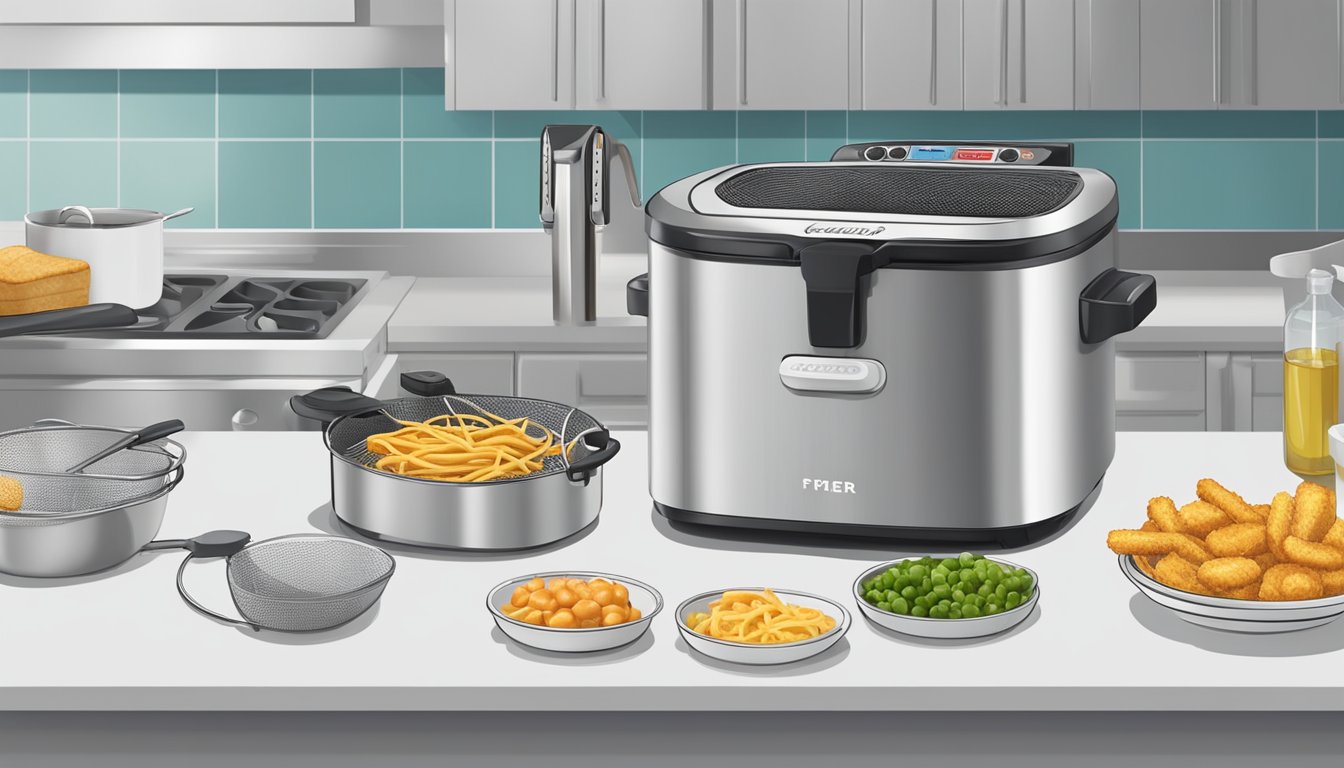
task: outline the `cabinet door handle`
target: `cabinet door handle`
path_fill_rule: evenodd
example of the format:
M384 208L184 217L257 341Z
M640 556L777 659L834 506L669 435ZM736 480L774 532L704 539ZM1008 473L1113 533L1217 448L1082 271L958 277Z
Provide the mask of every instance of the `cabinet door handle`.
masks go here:
M738 0L739 32L739 104L743 106L747 105L747 21L748 13L747 0Z
M606 100L606 49L607 31L606 0L598 0L599 22L598 26L599 42L597 48L599 70L598 77L598 87L599 99Z
M551 39L552 79L551 98L554 103L559 101L558 85L559 75L558 71L559 67L559 0L553 0L551 12L552 34Z
M938 51L938 0L930 0L931 12L931 29L930 80L929 105L937 105Z
M1250 102L1251 106L1258 106L1259 75L1258 71L1259 61L1259 43L1258 0L1250 0L1250 33L1251 37L1250 48L1249 76Z
M1221 46L1221 0L1211 0L1212 16L1213 51L1212 62L1213 86L1212 88L1213 102L1217 106L1221 100L1221 59L1222 55Z
M996 91L995 104L1007 105L1008 25L1008 0L1000 0L999 37L999 71L996 83Z
M1025 104L1027 99L1027 0L1019 0L1020 6L1020 85L1019 102Z

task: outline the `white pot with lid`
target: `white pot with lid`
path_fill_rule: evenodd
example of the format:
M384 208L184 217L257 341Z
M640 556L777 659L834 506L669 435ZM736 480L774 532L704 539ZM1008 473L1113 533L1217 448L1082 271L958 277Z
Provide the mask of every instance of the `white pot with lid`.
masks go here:
M91 208L76 205L30 213L24 218L27 247L47 254L82 260L90 265L91 275L89 304L114 303L138 309L153 305L161 298L163 274L163 230L165 221L192 212L192 207L169 214L143 209L117 208Z

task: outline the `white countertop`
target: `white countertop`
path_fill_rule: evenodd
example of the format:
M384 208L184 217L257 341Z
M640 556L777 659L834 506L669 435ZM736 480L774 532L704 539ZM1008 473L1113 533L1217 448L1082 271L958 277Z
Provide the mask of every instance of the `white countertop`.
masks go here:
M80 579L46 581L0 576L0 634L9 662L0 673L0 710L937 710L1344 710L1344 621L1300 633L1247 637L1187 625L1138 596L1103 545L1108 528L1135 526L1143 517L1146 498L1159 493L1190 500L1196 479L1211 475L1256 501L1298 482L1281 464L1279 436L1273 433L1119 433L1117 455L1095 507L1060 537L1010 557L1039 571L1042 594L1038 613L1016 630L993 638L955 642L922 641L879 630L858 617L845 640L818 659L782 668L738 668L694 656L678 638L670 608L655 619L650 634L630 647L605 654L569 656L536 652L511 644L495 629L483 603L487 589L513 576L548 570L601 570L638 578L660 589L669 607L693 593L743 583L763 583L825 594L852 606L851 581L870 564L906 554L886 547L815 547L789 543L758 544L673 530L651 510L645 489L647 452L643 433L620 433L625 450L605 470L606 502L598 526L565 546L526 554L430 553L393 549L399 567L376 611L326 635L298 636L237 630L203 619L179 602L173 583L179 553L141 554L110 572ZM189 449L187 480L173 494L161 537L182 537L221 527L247 529L258 539L291 532L335 529L328 501L327 458L317 433L187 433L181 440ZM228 606L221 562L194 565L189 584L214 606Z
M551 319L550 277L485 277L419 278L388 326L390 351L581 351L636 352L648 349L645 319L628 317L625 310L625 281L648 268L639 257L607 257L599 274L599 321L587 327L557 327ZM1116 338L1118 350L1280 351L1285 313L1282 282L1265 272L1207 271L1152 271L1158 280L1158 307L1137 330Z

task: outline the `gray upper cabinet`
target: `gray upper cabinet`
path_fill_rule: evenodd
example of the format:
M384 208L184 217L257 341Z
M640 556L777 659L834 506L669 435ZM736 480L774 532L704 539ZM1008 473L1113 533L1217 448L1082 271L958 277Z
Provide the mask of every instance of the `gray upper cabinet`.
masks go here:
M706 6L703 0L576 0L575 90L577 107L584 109L675 109L690 110L707 108L708 71Z
M961 48L962 0L855 0L851 7L857 18L857 34L851 42L852 70L850 104L859 109L962 109L962 53Z
M447 101L450 108L465 109L561 109L574 107L574 4L572 0L448 0L445 9L445 37L448 47L445 52Z
M0 24L82 25L93 24L121 25L126 24L288 24L311 23L352 23L356 21L356 0L230 0L226 2L183 2L179 0L61 0L60 2L0 3Z
M1339 108L1344 105L1340 70L1341 0L1249 0L1244 6L1243 45L1238 47L1246 60L1236 71L1244 74L1237 92L1237 105L1278 109Z
M717 109L846 109L849 105L849 0L714 0L712 24L713 42L713 106Z
M1139 109L1140 103L1140 7L1136 0L1077 0L1075 7L1076 39L1075 58L1075 105L1077 109L1123 110Z
M1074 107L1075 78L1074 74L1075 0L963 0L964 104L966 109L1070 109Z
M1216 109L1224 98L1223 67L1224 32L1222 3L1218 0L1140 0L1141 78L1141 104L1144 109Z

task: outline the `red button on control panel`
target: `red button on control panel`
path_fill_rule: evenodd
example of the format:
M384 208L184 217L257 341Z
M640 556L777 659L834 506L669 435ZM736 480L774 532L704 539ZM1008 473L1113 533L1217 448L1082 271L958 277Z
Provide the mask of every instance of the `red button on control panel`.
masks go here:
M954 155L954 160L967 161L993 161L995 154L994 150L984 149L957 149Z

